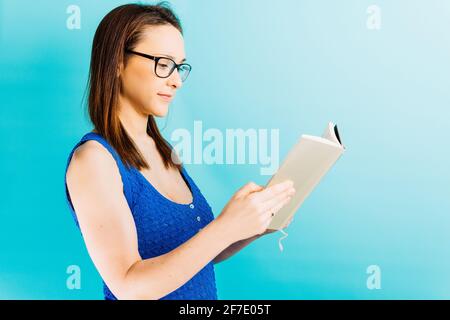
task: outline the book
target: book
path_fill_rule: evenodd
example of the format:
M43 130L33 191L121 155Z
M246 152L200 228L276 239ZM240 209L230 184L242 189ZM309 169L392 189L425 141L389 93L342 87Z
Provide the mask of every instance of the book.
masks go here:
M337 126L330 121L321 137L303 134L295 145L289 152L276 172L270 179L266 185L267 188L272 185L288 179L293 181L296 192L290 202L278 211L272 219L268 229L280 230L284 228L290 218L294 216L305 200L335 163L339 159L346 149L342 142Z

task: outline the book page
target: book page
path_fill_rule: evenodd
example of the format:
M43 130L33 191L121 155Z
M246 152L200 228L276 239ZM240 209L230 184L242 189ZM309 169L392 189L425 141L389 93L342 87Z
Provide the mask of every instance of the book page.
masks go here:
M330 122L329 122L322 136L324 138L336 143L340 145L340 143L338 139L335 134L334 129L334 123Z

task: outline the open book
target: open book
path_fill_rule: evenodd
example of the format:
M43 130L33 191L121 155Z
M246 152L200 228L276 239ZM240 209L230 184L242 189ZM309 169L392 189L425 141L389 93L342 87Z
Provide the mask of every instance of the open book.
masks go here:
M288 179L293 181L296 192L290 202L277 212L273 218L268 228L271 229L280 230L284 228L288 221L297 211L307 197L342 154L344 153L345 147L342 143L337 126L330 121L321 137L306 135L302 135L298 142L290 151L277 171L267 183L266 187Z

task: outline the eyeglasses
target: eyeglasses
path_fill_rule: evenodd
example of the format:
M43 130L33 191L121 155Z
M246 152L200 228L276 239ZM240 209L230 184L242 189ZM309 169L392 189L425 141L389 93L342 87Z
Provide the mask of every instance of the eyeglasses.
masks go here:
M147 54L142 53L131 50L126 50L126 52L140 56L155 61L155 66L154 71L157 76L161 78L168 78L176 68L178 72L183 83L186 80L192 68L190 64L184 63L178 64L173 60L167 57L158 57Z

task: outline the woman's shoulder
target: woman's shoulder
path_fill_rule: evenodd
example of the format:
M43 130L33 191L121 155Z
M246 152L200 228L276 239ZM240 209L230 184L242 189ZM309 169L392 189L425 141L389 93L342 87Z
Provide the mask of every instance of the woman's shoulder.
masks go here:
M101 164L102 161L114 163L113 159L109 151L99 142L95 140L88 140L83 143L76 148L73 153L72 160L71 162L75 161L83 165L95 165Z
M120 178L116 162L111 154L102 144L95 140L88 140L77 147L74 151L67 169L67 180L70 181L72 176L83 177L83 176L91 181L98 179L106 179L111 182L119 182Z

